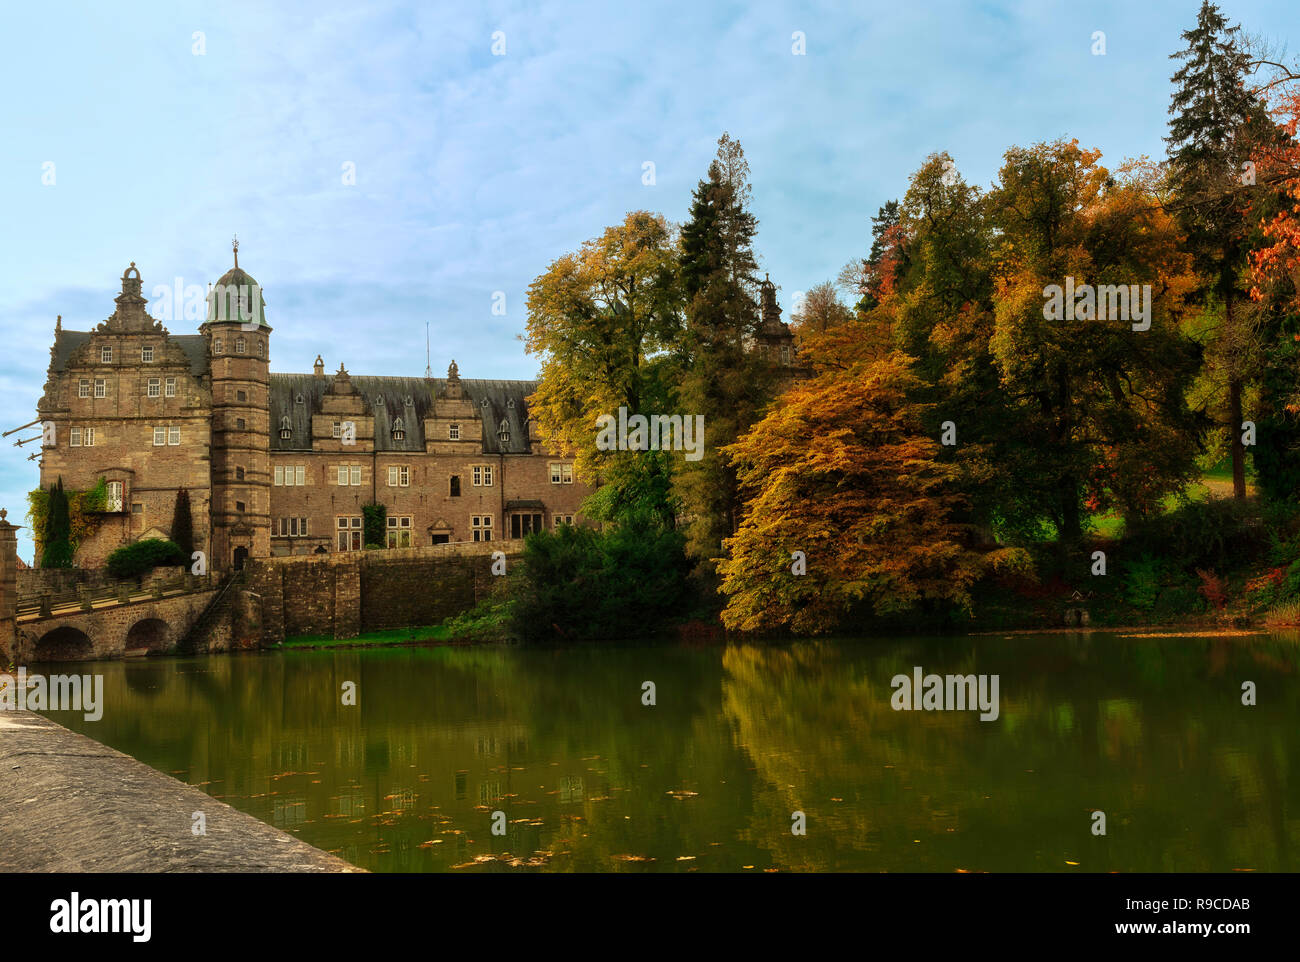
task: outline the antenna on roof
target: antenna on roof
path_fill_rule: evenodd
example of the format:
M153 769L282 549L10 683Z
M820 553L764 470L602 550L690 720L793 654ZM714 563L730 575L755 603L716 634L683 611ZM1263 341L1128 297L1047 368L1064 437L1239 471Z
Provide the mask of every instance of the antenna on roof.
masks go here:
M432 379L431 359L429 336L429 325L426 320L426 368L425 377L427 381Z

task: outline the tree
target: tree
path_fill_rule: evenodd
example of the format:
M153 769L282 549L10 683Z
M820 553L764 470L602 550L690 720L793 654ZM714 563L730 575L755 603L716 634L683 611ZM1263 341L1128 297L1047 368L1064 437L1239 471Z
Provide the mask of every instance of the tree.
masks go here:
M1245 498L1245 450L1241 437L1243 413L1243 386L1249 374L1250 331L1243 330L1238 309L1243 296L1239 284L1247 253L1240 193L1245 187L1242 171L1250 160L1256 128L1268 125L1262 103L1245 82L1252 67L1248 53L1237 43L1238 26L1230 26L1215 4L1203 0L1195 27L1181 34L1187 46L1170 57L1183 62L1171 80L1176 86L1169 110L1168 161L1170 180L1177 196L1174 209L1206 291L1223 305L1222 324L1209 346L1225 376L1227 430L1231 443L1234 496Z
M61 476L59 476L56 483L51 486L45 526L42 539L43 547L41 562L41 568L71 568L73 564L73 550L71 544L71 528L68 499L65 493Z
M187 489L183 486L178 489L175 501L170 540L178 546L188 560L194 552L193 525L190 501Z
M1185 298L1196 282L1173 220L1158 206L1150 167L1126 165L1113 175L1097 163L1101 154L1061 141L1009 150L988 208L998 230L994 301L996 324L990 344L1006 392L1032 429L1026 439L1034 445L1050 491L1049 510L1065 547L1079 542L1084 528L1083 509L1101 510L1112 504L1132 518L1157 509L1163 497L1180 489L1192 476L1200 426L1185 406L1185 397L1197 360L1194 346L1178 328ZM1075 295L1066 305L1065 290Z
M761 322L756 296L757 266L752 247L757 221L747 207L750 194L748 167L740 144L724 133L719 139L717 155L694 192L690 218L682 229L682 283L686 300L685 323L679 350L681 373L676 389L678 403L687 415L704 414L708 441L700 461L684 462L674 470L674 493L680 502L686 528L688 553L707 567L720 555L722 539L733 533L738 523L739 497L734 469L719 455L722 447L734 441L755 421L774 388L771 360L752 348Z
M906 610L925 601L969 605L968 589L984 568L984 558L965 547L962 529L950 519L961 498L949 488L957 470L935 460L939 445L921 431L921 406L908 398L921 385L911 370L912 359L897 351L880 358L863 355L862 342L842 326L820 345L842 355L838 364L823 364L820 375L792 387L766 416L728 450L748 498L745 517L737 533L726 541L728 556L719 566L727 602L721 618L729 629L755 631L786 628L802 635L829 632L856 615ZM807 572L799 572L800 554Z
M628 214L623 223L584 243L578 251L558 258L529 286L526 351L542 356L539 388L528 402L542 434L554 448L575 455L575 473L586 482L621 484L668 470L669 461L658 452L600 451L596 448L597 420L603 415L616 415L620 405L630 414L667 412L672 399L671 380L666 373L669 352L680 337L682 300L677 239L662 216L640 211ZM607 504L623 503L616 491L604 499ZM671 505L659 505L660 514L671 519Z

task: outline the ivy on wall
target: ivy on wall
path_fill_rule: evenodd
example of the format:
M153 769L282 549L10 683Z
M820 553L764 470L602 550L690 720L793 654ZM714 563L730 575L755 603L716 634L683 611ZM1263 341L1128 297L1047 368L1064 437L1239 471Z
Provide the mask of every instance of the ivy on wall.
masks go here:
M107 483L105 477L100 477L94 486L84 491L64 490L68 500L70 525L70 544L74 553L85 540L93 536L103 522L103 512L107 504ZM42 487L28 493L28 519L35 544L35 558L39 559L43 552L42 538L48 515L50 492Z

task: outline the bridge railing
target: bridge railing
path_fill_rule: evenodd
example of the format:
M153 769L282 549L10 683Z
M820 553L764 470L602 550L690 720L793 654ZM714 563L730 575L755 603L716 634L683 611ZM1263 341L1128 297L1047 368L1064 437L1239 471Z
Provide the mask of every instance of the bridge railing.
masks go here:
M97 607L105 607L107 603L121 604L178 594L212 590L217 584L210 572L204 575L183 574L142 584L135 580L114 581L100 586L90 587L82 585L62 592L47 592L18 598L17 617L50 617L57 611L66 614L70 608L89 612Z

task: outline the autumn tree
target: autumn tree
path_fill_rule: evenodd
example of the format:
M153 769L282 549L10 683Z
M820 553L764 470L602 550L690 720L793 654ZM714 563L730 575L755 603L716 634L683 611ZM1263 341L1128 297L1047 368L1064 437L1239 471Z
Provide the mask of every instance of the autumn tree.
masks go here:
M935 460L939 445L922 431L920 406L909 399L919 386L909 356L896 352L873 358L853 335L854 321L815 338L824 352L817 377L799 383L729 450L747 498L745 517L737 533L726 541L727 557L719 567L727 603L721 617L729 629L751 631L787 629L799 634L828 633L855 615L903 611L927 601L968 605L970 587L983 569L984 558L964 546L963 531L950 518L960 499L949 487L957 471Z
M1175 224L1156 202L1149 169L1134 164L1113 175L1098 163L1100 153L1060 141L1008 151L988 208L998 231L994 277L995 328L990 344L1005 390L1029 425L1050 492L1046 506L1065 546L1079 542L1084 528L1084 507L1097 511L1113 505L1132 518L1156 509L1165 495L1181 489L1193 473L1199 426L1187 410L1184 397L1196 364L1195 348L1178 328L1185 297L1195 282Z
M629 415L670 410L673 389L666 363L681 334L682 306L677 237L662 216L639 210L582 245L578 251L558 258L529 286L526 350L541 357L540 383L529 404L542 435L554 448L574 455L576 475L592 484L604 484L587 513L611 520L632 503L651 507L670 525L673 513L667 492L670 463L666 451L599 451L595 445L599 418L625 408Z

